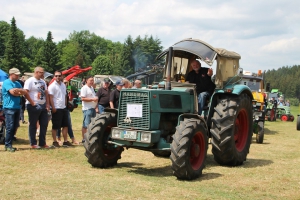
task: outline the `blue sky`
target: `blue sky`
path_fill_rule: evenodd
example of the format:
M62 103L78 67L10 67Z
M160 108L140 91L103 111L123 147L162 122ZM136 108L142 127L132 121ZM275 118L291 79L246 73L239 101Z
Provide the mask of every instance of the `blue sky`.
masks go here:
M204 41L215 47L223 48L239 53L241 57L240 66L245 70L252 71L274 69L285 66L300 65L300 1L290 0L275 0L271 1L261 0L248 1L242 0L206 0L202 1L190 0L181 1L177 0L168 0L164 1L158 0L144 1L124 0L111 0L107 1L101 0L50 0L13 0L9 1L0 0L1 9L0 19L9 23L14 15L18 27L23 31L27 39L31 36L46 39L47 33L51 31L55 42L68 38L69 34L75 31L88 30L106 39L123 42L129 34L133 37L151 35L160 39L163 47L167 48L171 45L185 38L196 38Z

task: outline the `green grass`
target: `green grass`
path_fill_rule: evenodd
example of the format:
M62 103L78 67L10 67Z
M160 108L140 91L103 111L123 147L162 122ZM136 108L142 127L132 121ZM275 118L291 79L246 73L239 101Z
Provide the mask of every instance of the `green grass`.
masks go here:
M116 167L105 169L92 168L84 155L84 147L80 145L75 147L44 150L33 150L29 148L28 133L27 125L22 124L17 134L19 140L13 144L20 149L14 153L6 152L1 147L0 175L1 173L0 199L273 199L300 199L300 170L299 166L300 160L299 146L300 132L296 130L297 114L300 114L299 107L292 107L292 112L295 117L295 122L266 122L264 144L257 144L254 137L247 160L241 167L229 167L219 166L214 160L211 151L211 145L209 145L208 155L205 168L201 177L192 181L179 181L172 175L170 159L156 158L152 153L132 149L126 150L122 153L122 158ZM82 111L78 108L72 112L73 127L77 140L81 141ZM51 121L48 126L47 143L52 143L51 136Z

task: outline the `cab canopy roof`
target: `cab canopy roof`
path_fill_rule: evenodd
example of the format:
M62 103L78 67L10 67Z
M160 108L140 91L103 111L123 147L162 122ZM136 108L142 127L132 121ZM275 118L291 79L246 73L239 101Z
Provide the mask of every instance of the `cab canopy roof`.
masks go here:
M216 56L231 58L236 59L240 59L241 57L238 53L231 51L229 51L223 48L215 48L203 41L196 39L188 38L176 43L172 45L175 56L188 58L192 55L189 54L193 54L199 57L199 58L210 66L212 65L214 60L215 60ZM169 50L168 48L158 55L156 59L159 59L168 54Z

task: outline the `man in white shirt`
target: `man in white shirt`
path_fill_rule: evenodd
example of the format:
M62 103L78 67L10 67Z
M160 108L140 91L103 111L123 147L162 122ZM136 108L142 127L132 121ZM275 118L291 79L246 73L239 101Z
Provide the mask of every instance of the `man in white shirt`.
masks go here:
M35 149L43 147L48 148L50 147L46 143L46 134L48 123L48 114L47 112L49 109L47 86L45 82L42 78L44 74L44 69L38 66L34 70L34 75L25 81L24 88L28 92L29 96L25 104L26 104L28 113L29 121L29 138L31 147ZM37 123L38 121L40 126L39 141L39 145L37 145L36 135L37 127Z
M64 139L63 146L72 146L72 145L68 140L67 142L68 122L68 112L66 108L67 102L67 98L66 87L64 83L62 81L62 72L60 71L55 71L54 73L55 81L50 85L48 89L49 95L50 104L52 108L52 128L53 146L58 147L60 146L56 139L57 130L62 128L62 134Z
M84 142L84 135L87 131L87 127L90 123L91 122L91 118L95 117L96 113L98 98L96 95L93 87L94 83L94 79L92 76L86 78L86 83L81 89L80 94L82 102L83 117L82 134L83 139L82 142Z

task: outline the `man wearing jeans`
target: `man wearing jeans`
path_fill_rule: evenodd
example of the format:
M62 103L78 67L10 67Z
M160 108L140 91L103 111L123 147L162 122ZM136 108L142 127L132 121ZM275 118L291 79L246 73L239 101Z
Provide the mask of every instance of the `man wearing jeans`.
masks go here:
M17 81L19 78L20 72L17 68L13 68L9 70L9 79L8 79L4 81L2 86L3 102L3 109L6 120L6 128L5 145L5 149L6 151L15 152L16 148L12 147L12 143L15 132L19 126L20 108L20 100L21 100L20 96L25 95L28 99L28 94L26 90L22 89L21 84ZM33 104L32 100L31 103Z
M46 82L42 78L44 74L44 69L38 66L34 70L34 76L25 81L24 89L28 91L29 97L26 102L28 114L29 122L29 138L31 147L35 149L41 148L50 148L46 143L46 134L48 123L48 111L49 109L48 94ZM36 135L37 127L37 123L38 121L40 126L39 139L39 145L37 145ZM31 104L30 101L34 101L34 104Z
M87 127L90 123L91 122L91 118L95 117L96 113L96 109L98 100L98 98L96 95L93 87L94 83L94 78L91 76L86 79L86 83L81 89L80 94L82 102L83 120L82 131L82 135L83 139L82 142L84 142L84 136L87 131Z
M201 64L198 60L195 60L191 61L191 66L193 70L194 71L189 72L186 78L186 82L195 83L196 85L196 89L198 97L198 115L201 115L206 101L213 93L215 88L216 87L214 83L212 82L211 77L213 74L213 72L211 68L203 68L202 69Z

